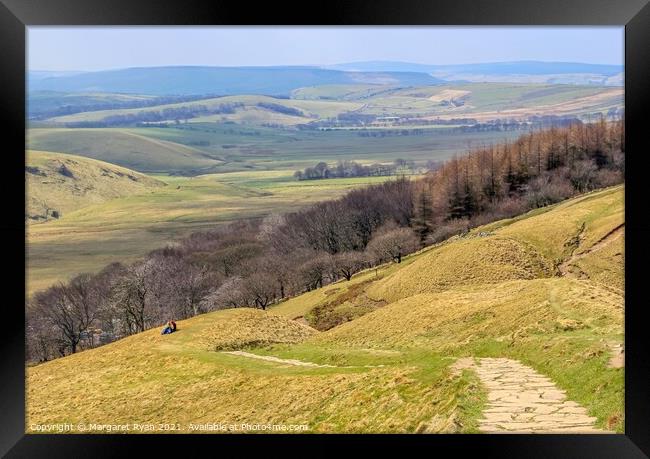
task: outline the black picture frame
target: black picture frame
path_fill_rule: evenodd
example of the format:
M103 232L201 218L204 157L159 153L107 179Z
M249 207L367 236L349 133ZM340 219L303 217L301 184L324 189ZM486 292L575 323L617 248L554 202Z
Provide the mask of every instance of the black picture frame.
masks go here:
M211 453L222 454L224 447L236 447L240 456L251 447L263 446L267 453L293 449L300 454L312 454L312 443L318 443L318 453L331 454L339 452L367 454L370 448L383 448L396 441L406 443L410 451L427 451L441 456L467 454L471 457L584 458L641 458L650 456L650 359L646 351L650 348L644 313L644 265L649 256L650 226L644 219L646 196L643 176L648 162L646 109L649 105L650 63L650 7L647 0L457 0L431 1L417 0L331 1L315 4L246 3L229 0L204 1L114 0L0 0L0 109L4 151L2 162L5 175L0 234L4 243L4 305L0 331L1 348L0 385L0 453L9 457L98 457L122 455L132 448L146 445L148 453L164 448L171 454L195 454L197 446L209 446ZM25 227L23 222L24 200L24 157L17 153L25 148L25 63L26 27L33 25L277 25L625 25L625 95L627 155L625 204L626 212L626 317L625 435L301 435L297 436L227 435L132 436L112 435L25 435L24 299Z

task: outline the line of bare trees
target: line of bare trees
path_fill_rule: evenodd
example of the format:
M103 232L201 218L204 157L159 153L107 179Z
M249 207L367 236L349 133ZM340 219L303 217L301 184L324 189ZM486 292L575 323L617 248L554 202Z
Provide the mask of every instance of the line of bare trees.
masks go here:
M264 309L279 301L342 279L349 280L357 271L385 262L401 263L403 256L424 246L466 231L471 227L514 215L564 199L578 193L622 182L624 175L624 122L603 122L578 124L525 134L515 142L478 148L438 166L422 179L414 180L403 177L380 184L354 190L339 199L322 202L296 212L253 220L241 221L207 232L195 233L172 246L153 251L141 260L129 265L114 263L95 275L85 274L35 294L27 305L28 360L36 362L47 360L89 348L160 325L169 319L182 319L217 309L247 306Z

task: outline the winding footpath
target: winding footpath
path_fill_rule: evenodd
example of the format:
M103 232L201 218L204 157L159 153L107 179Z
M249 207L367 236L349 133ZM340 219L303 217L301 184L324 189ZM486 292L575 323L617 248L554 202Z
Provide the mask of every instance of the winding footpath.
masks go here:
M453 366L454 370L473 369L488 391L488 403L479 422L479 430L486 433L611 433L594 427L596 418L588 416L586 409L575 402L567 400L565 392L557 387L550 379L515 360L504 358L479 358L477 363L473 358L461 358Z
M221 351L225 354L234 355L249 358L267 361L280 364L287 365L311 367L324 368L376 368L385 366L383 365L364 365L356 366L352 365L344 366L340 366L325 364L320 364L293 359L285 359L267 355L260 355L243 351Z

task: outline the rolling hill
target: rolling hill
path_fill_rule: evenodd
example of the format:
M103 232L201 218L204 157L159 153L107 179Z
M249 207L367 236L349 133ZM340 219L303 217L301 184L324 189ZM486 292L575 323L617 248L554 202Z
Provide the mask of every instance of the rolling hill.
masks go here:
M30 81L30 90L130 93L158 95L205 94L233 95L240 94L262 94L276 96L288 96L292 90L300 87L327 84L371 83L376 84L395 84L403 86L412 86L438 83L440 80L424 73L404 72L350 72L309 67L222 67L175 66L163 67L132 68L49 77Z
M146 103L155 100L153 96L129 94L99 93L70 93L51 91L29 91L27 95L27 108L28 116L32 117L60 110L68 110L72 107L80 111L94 109L99 106L103 106L107 107L112 104Z
M559 74L596 73L611 76L623 71L622 65L599 64L568 62L523 61L476 63L464 64L432 65L406 62L384 61L365 61L339 64L326 67L332 69L348 71L379 72L383 71L400 72L416 72L431 73L444 70L462 73L477 73L530 75L541 74Z
M38 150L63 152L89 158L96 159L143 172L197 171L209 169L224 162L218 157L213 157L194 147L144 136L130 131L114 129L29 129L28 134L28 148Z
M145 192L165 185L164 183L134 171L101 161L66 154L27 150L26 155L26 193L27 197L26 220L36 222L61 218L68 213L92 204L97 204L116 198Z
M52 118L49 120L58 123L66 123L100 121L110 116L121 115L134 115L154 111L160 112L164 110L184 108L189 110L201 106L209 110L229 105L234 105L232 113L221 113L191 118L191 122L220 121L234 121L244 124L255 124L260 125L264 123L286 125L306 123L315 119L334 117L342 113L356 110L362 107L361 103L337 101L318 101L292 100L259 95L238 95L213 98L201 99L195 101L160 105L142 108L128 109L119 109L85 112ZM253 111L256 116L251 116Z
M67 422L73 424L172 424L176 432L207 431L200 427L215 422L236 426L284 424L306 425L310 432L476 432L485 425L480 416L500 419L491 406L503 396L485 384L491 370L473 371L472 358L492 367L503 362L522 374L534 399L509 401L505 417L518 417L519 430L590 431L592 419L601 431L623 432L624 369L610 362L623 340L623 294L611 281L623 278L623 186L618 186L588 194L482 227L411 255L402 262L359 273L348 282L338 282L281 303L267 311L240 309L217 311L179 322L178 332L162 336L156 328L95 349L27 368L27 425ZM320 327L325 316L338 316L328 327ZM579 426L570 422L582 412ZM167 401L174 400L174 409L167 409Z
M127 109L96 110L52 117L46 121L56 126L83 127L79 123L113 122L116 117L139 116L142 121L148 115L157 114L156 122L178 123L179 112L190 112L188 123L212 122L259 126L270 125L288 127L348 116L402 117L400 127L409 126L409 119L415 127L423 120L472 118L484 121L513 118L524 121L533 116L555 115L560 116L583 116L598 113L607 114L610 109L620 109L623 104L623 88L592 85L541 84L537 83L465 83L402 87L394 85L354 84L330 84L297 88L292 91L290 99L253 95L241 95L201 99L184 102Z
M427 73L446 81L503 82L521 82L580 84L605 84L615 86L623 86L622 75L624 71L623 65L594 64L566 62L520 61L465 64L453 65L433 65L403 62L379 61L363 62L345 63L328 67L334 69L348 71L387 71L398 72L402 71Z

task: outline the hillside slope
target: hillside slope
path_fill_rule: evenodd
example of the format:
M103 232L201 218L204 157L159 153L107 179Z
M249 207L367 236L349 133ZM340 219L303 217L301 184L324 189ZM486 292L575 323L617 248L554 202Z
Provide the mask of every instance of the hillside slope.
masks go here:
M298 87L325 84L348 83L360 83L414 85L433 84L441 81L425 73L403 72L350 72L309 67L288 66L278 67L218 67L196 66L169 66L163 67L129 68L44 78L31 83L31 90L77 91L92 91L162 95L175 94L218 94L225 95L248 94L286 95Z
M104 202L114 198L145 192L165 185L164 183L132 170L101 161L66 154L27 150L25 172L27 192L26 220L35 222L58 218L68 213L89 205Z
M151 138L128 130L116 129L29 129L28 134L28 143L30 150L59 151L80 156L104 161L124 167L146 173L165 172L195 172L210 168L223 162L220 158L211 156L199 149L173 142Z
M567 397L568 413L555 416L571 417L571 409L590 414L600 430L623 432L624 368L611 364L612 352L623 344L623 295L610 281L622 278L623 186L619 186L589 194L508 220L500 221L407 257L401 264L392 264L357 274L350 282L339 282L282 303L267 312L245 309L218 311L180 322L178 332L164 337L154 329L99 348L28 368L27 424L56 422L89 423L177 422L184 433L200 422L305 424L313 432L478 432L481 413L492 396L468 364L459 372L458 362L477 357L483 361L518 362L546 378L559 389L552 396ZM304 324L330 324L321 333ZM174 410L164 409L167 400L174 400ZM580 271L566 267L580 264ZM295 365L296 360L313 366Z

